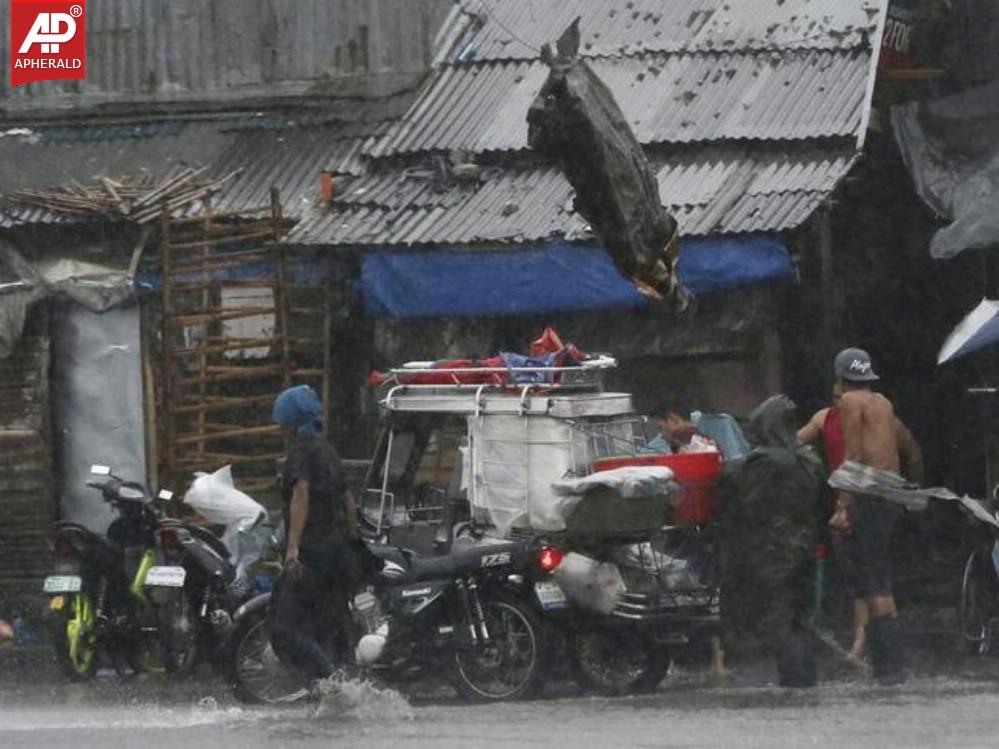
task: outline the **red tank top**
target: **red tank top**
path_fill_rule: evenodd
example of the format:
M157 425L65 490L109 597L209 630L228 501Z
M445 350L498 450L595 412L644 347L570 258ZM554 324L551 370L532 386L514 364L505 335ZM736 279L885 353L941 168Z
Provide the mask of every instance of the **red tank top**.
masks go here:
M845 460L845 442L838 407L831 407L827 412L822 428L823 439L829 471L835 471Z

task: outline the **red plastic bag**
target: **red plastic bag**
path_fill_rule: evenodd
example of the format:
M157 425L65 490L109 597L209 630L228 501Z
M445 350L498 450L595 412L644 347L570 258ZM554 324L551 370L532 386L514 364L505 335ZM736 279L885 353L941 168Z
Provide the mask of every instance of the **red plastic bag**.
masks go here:
M530 343L529 356L539 358L551 353L555 353L560 351L565 347L557 333L552 327L548 326L544 330L540 337Z

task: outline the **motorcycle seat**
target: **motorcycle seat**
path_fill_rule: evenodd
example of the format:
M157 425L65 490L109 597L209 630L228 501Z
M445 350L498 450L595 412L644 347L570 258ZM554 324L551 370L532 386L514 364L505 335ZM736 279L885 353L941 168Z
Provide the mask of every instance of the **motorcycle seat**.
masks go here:
M401 582L411 582L446 579L452 578L468 572L519 563L523 556L523 544L516 542L495 544L479 544L453 549L448 555L426 558L410 557L407 573Z

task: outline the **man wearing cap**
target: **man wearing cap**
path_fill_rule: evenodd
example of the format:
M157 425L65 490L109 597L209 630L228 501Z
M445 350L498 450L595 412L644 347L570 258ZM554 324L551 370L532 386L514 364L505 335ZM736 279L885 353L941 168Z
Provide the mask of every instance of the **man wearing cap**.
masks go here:
M304 385L283 390L274 403L273 420L288 432L293 441L284 466L281 484L285 526L287 532L283 576L276 589L270 615L270 624L275 649L281 658L311 681L327 678L334 671L322 642L331 638L338 652L336 660L349 659L349 637L350 621L347 602L362 578L361 557L358 547L357 515L352 495L347 489L339 457L322 434L321 401L312 387Z
M854 494L842 497L832 524L847 524L853 529L850 544L858 592L866 601L869 617L867 644L874 677L883 682L897 682L903 679L904 660L898 629L891 577L890 545L892 534L902 510L892 502L866 495ZM842 394L838 403L845 447L845 459L873 468L900 474L904 458L910 479L922 481L922 455L910 432L896 416L891 402L885 397L872 391L869 386L880 379L874 371L869 353L859 348L848 348L838 353L833 364L836 380Z

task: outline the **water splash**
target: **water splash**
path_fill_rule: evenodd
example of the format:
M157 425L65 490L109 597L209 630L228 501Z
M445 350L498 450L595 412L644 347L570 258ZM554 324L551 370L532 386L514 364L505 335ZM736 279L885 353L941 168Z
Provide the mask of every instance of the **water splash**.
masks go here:
M337 673L317 685L319 699L313 714L318 718L334 718L341 720L411 721L415 719L415 713L412 706L402 694L390 688L380 687L365 679L351 678L342 673Z

